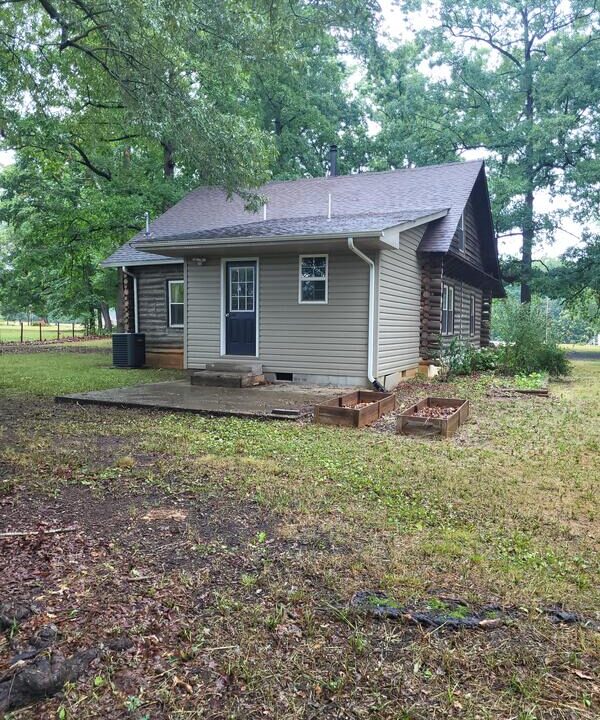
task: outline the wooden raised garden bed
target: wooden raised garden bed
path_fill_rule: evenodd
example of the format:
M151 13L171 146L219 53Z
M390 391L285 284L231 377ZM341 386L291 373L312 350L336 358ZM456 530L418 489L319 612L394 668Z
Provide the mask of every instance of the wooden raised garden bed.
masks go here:
M384 414L395 409L395 395L391 393L362 390L339 396L314 407L314 422L322 424L355 427L359 428L373 423Z
M543 397L549 397L549 391L547 387L546 388L530 389L523 389L515 388L514 391L521 394L538 396Z
M445 398L427 397L408 407L397 419L397 432L401 434L409 434L413 433L422 434L427 431L439 434L445 438L449 437L454 434L462 423L466 422L469 416L470 406L468 400Z

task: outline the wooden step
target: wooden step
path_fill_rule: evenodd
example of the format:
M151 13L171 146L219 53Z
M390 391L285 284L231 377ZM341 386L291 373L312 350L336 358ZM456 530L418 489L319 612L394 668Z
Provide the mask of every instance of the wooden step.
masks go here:
M242 374L259 375L263 375L263 368L262 364L249 361L242 361L233 359L229 360L227 359L206 364L205 370L215 372L232 372Z
M266 384L265 378L263 374L254 374L242 372L218 371L207 370L197 371L192 374L190 379L191 385L202 386L207 386L228 387L241 388L262 385Z

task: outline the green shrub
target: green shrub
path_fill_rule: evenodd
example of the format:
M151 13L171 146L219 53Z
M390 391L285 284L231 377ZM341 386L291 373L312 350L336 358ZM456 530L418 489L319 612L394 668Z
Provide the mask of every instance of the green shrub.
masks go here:
M517 374L514 378L514 386L520 389L540 389L546 384L547 378L547 374L545 373L534 372L527 374Z
M567 358L566 351L561 348L555 343L543 345L540 356L540 369L555 377L568 375L571 371L571 365Z
M471 366L473 371L489 371L498 368L500 352L497 349L489 347L484 347L473 354Z
M559 348L552 334L552 330L548 325L544 309L537 303L521 304L514 300L506 299L504 308L507 318L503 339L506 343L500 351L500 368L510 374L528 374L536 372L546 372L554 376L565 375L570 372L570 365L563 350Z
M486 371L493 370L497 367L499 354L497 350L490 348L477 349L472 344L457 337L455 337L442 351L439 358L442 368L442 375L447 378L450 378L457 375L468 375L475 371Z
M477 351L468 343L466 343L455 336L447 346L443 347L439 358L442 368L442 376L446 378L450 378L457 375L466 375L471 373L472 363L472 355Z

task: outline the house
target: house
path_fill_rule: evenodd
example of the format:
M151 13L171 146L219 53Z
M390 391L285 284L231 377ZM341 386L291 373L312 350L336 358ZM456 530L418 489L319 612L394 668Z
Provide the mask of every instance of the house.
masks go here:
M441 345L458 336L478 347L488 345L491 299L503 295L484 164L480 160L400 170L267 183L256 192L266 201L258 212L248 212L239 196L228 199L221 189L202 186L152 222L147 233L140 233L105 261L105 267L119 267L126 330L146 333L147 364L198 369L215 362L253 362L270 378L341 385L374 382L388 388L415 371L421 362L436 357Z

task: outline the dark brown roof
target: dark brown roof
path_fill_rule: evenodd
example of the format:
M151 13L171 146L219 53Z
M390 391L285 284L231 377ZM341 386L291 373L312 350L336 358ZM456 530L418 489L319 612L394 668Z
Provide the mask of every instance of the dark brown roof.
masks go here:
M296 229L302 226L316 234L323 231L317 220L327 216L329 193L332 201L332 223L338 223L343 218L369 215L378 217L395 214L399 217L420 210L448 208L446 217L430 224L419 249L426 252L447 252L463 209L483 168L483 161L470 161L410 169L365 173L343 176L312 178L268 183L256 191L267 200L267 223L274 221L294 222ZM252 224L259 226L263 220L262 211L251 213L244 209L244 201L237 196L228 199L224 191L218 188L202 187L190 193L149 225L151 239L161 240L178 237L216 237L215 232L221 237L224 229L234 227L238 237L244 236L240 226ZM143 234L139 234L107 260L105 264L127 264L125 257L142 259L145 254L135 250L136 241L147 240Z

